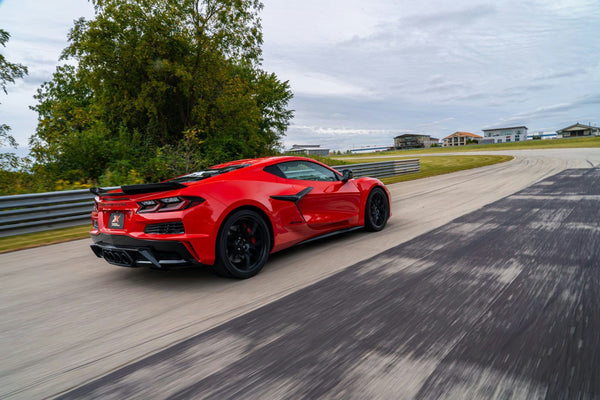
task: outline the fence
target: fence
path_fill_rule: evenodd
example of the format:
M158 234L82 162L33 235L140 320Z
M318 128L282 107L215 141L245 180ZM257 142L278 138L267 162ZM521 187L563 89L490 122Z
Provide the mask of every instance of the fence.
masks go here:
M93 206L92 201L95 196L85 189L83 190L75 190L6 196L0 196L0 237L37 232L66 227L82 225L90 222L90 215ZM419 172L420 164L418 158L408 160L398 160L363 164L345 165L332 167L338 170L349 169L353 171L354 177L370 176L380 178L413 172Z
M353 174L355 178L369 176L377 178L383 178L403 174L415 172L419 172L420 168L420 159L405 159L403 160L398 160L359 164L334 166L333 168L341 172L343 169L349 169L353 171Z

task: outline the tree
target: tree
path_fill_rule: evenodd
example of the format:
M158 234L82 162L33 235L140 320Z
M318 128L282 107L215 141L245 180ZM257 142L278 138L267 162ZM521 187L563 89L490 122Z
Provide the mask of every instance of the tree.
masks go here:
M94 0L95 18L89 21L78 19L69 35L69 45L61 56L75 64L58 67L53 79L38 90L36 110L39 115L38 127L31 143L38 169L56 178L100 179L108 171L127 180L127 171L140 172L145 180L163 179L170 175L233 159L271 154L276 150L293 114L286 106L292 97L288 83L261 69L262 34L259 13L263 5L257 0Z
M15 82L15 79L21 78L28 73L27 67L23 65L8 62L3 54L0 53L0 89L7 95L7 85ZM0 153L0 170L10 170L17 169L20 165L21 159L13 153ZM18 144L12 135L9 134L10 128L8 125L0 123L0 147L8 146L9 147L16 148ZM10 34L6 31L0 28L0 46L5 47L10 38Z
M4 55L0 54L0 88L6 95L7 91L7 83L14 83L16 78L21 78L28 73L27 67L21 64L10 63L6 59ZM10 38L10 34L4 30L0 28L0 46L5 47Z

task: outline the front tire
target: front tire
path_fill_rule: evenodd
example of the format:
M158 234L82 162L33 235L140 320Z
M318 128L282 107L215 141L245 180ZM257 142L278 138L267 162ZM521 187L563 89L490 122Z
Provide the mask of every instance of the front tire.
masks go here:
M381 231L385 226L389 217L390 212L389 207L389 202L387 196L382 188L376 187L371 190L367 199L365 211L365 226L368 231Z
M268 259L271 240L269 228L263 218L257 213L251 210L239 210L228 216L222 225L217 239L216 250L216 261L213 269L220 275L242 279L249 278L259 273Z

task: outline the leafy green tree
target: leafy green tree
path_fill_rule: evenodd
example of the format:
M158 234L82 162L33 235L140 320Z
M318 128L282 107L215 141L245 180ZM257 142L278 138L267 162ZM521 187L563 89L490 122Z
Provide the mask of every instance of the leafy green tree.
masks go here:
M58 67L51 81L42 85L36 96L38 103L33 109L39 113L38 126L31 145L38 164L36 171L55 179L101 180L114 183L115 178L132 181L155 180L232 159L272 154L276 151L293 114L286 108L292 96L288 83L261 69L262 34L259 14L263 5L257 0L95 0L95 19L78 19L69 35L69 45L61 56L72 63Z
M28 73L27 67L23 65L12 63L6 60L5 56L0 53L0 89L7 95L7 85L15 82L15 79L21 78ZM21 166L22 160L13 153L0 153L0 170L12 170L17 169ZM0 124L0 147L9 147L16 148L18 144L12 135L9 134L10 130L9 126L5 124ZM0 46L5 47L10 38L10 34L6 31L0 28Z
M30 108L38 112L38 124L35 135L30 139L31 153L36 158L35 172L49 182L56 181L60 179L70 181L85 180L100 176L104 171L106 163L110 160L111 148L108 131L105 127L102 120L98 119L93 102L93 93L87 86L77 79L77 68L71 65L64 65L57 68L52 80L43 84L34 97L39 101L38 105Z
M4 55L0 54L0 88L6 95L7 91L7 84L15 82L15 79L21 78L28 73L27 67L21 64L10 63L6 59ZM0 46L5 47L10 38L10 34L6 31L0 28Z

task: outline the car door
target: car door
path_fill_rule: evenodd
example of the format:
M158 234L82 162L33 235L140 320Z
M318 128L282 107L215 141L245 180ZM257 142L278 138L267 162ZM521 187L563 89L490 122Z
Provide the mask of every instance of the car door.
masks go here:
M352 180L345 182L341 181L339 175L334 171L319 164L309 161L298 160L285 162L277 164L286 180L290 183L304 188L299 199L296 203L308 226L313 229L320 230L336 229L358 224L358 219L360 203L360 191Z

